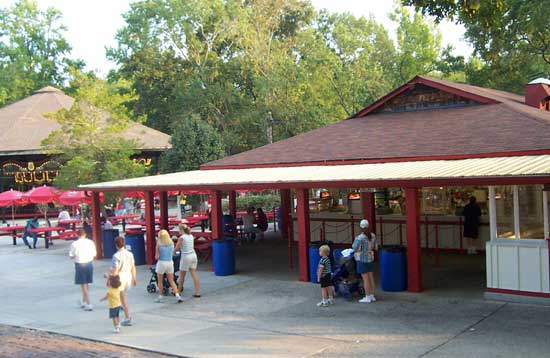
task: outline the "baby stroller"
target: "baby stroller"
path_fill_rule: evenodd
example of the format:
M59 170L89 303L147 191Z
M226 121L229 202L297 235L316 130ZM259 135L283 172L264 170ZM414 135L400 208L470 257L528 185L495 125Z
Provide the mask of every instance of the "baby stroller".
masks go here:
M363 295L364 290L363 290L361 277L356 272L356 263L352 253L351 255L341 257L339 261L339 265L333 274L333 284L336 293L348 300L352 299L353 294L357 292L359 295Z
M154 293L158 291L158 279L155 266L150 267L151 277L146 289L148 293ZM174 280L177 285L178 279L179 268L180 264L181 252L177 251L173 257L174 269ZM170 292L170 286L166 274L163 277L163 285L164 295L168 295Z

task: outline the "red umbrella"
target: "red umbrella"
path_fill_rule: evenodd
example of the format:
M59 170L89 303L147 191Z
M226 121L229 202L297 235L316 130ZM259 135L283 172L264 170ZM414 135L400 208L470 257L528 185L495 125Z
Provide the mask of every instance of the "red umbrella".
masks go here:
M2 193L0 193L0 207L4 207L11 206L12 208L12 223L14 223L14 206L17 205L23 205L27 202L24 198L24 193L11 189L10 190Z
M130 198L134 198L143 199L145 198L145 196L144 192L133 191L131 192L126 192L124 193L124 197Z
M61 194L56 201L60 204L70 206L74 206L80 204L80 203L91 204L91 197L84 191L66 191ZM100 201L103 201L105 197L103 193L100 193Z
M62 191L54 187L44 185L40 187L34 188L24 193L23 197L31 203L38 204L44 204L51 203L57 201L58 197L62 194ZM44 213L45 220L47 221L47 207Z

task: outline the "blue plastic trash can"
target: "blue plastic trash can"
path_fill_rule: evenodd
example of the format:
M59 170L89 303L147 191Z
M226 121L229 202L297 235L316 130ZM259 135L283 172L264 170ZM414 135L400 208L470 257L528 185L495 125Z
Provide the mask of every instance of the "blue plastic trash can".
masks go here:
M216 276L224 276L233 275L235 272L235 260L234 241L231 239L216 239L218 240L213 240L212 249L213 264L214 268L214 272Z
M117 229L109 229L105 230L102 230L102 237L103 257L106 258L112 258L112 257L116 251L117 251L114 243L114 239L119 236L119 230Z
M140 234L130 234L126 235L125 239L126 249L133 253L134 257L135 265L143 265L146 263L145 248L145 243L144 236L141 232Z
M309 263L309 270L310 282L315 283L317 283L317 271L320 259L319 252L319 247L322 246L318 243L311 243L309 247L309 255L308 259Z
M407 289L407 271L406 252L406 248L398 245L389 245L387 246L383 246L380 251L380 266L381 288L385 291L403 291Z

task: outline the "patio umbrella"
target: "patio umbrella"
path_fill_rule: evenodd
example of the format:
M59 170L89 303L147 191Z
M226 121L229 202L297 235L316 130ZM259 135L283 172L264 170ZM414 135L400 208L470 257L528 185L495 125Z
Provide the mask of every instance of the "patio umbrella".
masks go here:
M91 197L84 191L65 191L57 198L57 202L62 205L73 206L80 204L80 203L91 204ZM100 201L104 201L105 195L102 193L100 193Z
M25 204L24 193L11 189L10 190L2 193L0 193L0 207L4 207L11 206L12 208L12 224L14 224L14 206L17 205L23 205Z
M24 193L23 197L30 203L39 204L46 204L56 202L58 198L63 192L54 187L44 185L40 187L34 188ZM47 208L44 213L44 217L47 222Z

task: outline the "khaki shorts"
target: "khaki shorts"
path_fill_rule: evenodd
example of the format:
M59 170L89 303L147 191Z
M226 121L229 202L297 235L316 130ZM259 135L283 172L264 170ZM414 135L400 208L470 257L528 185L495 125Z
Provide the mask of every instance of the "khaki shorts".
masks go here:
M158 260L156 266L156 273L159 274L173 274L174 272L174 266L172 261L166 261Z
M180 261L180 271L188 271L191 269L196 269L197 267L198 261L197 256L195 252L187 254L182 254Z

